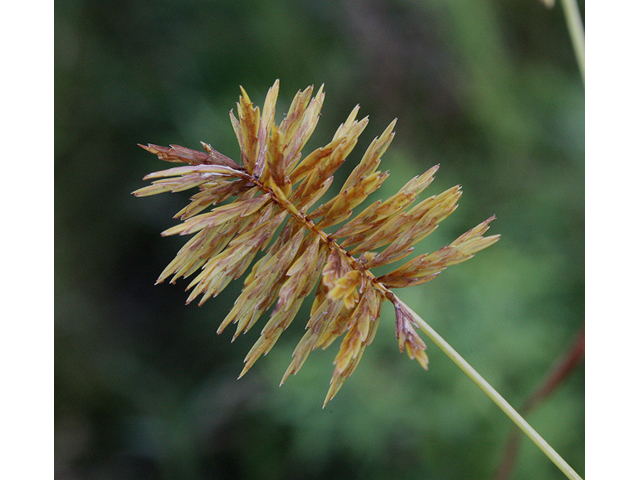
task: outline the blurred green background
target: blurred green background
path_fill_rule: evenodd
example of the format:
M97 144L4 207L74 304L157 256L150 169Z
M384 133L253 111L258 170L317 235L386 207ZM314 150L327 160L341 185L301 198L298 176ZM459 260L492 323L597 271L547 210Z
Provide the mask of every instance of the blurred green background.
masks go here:
M495 475L512 422L428 340L429 373L398 352L391 307L385 306L377 338L336 398L321 410L338 345L312 354L299 374L277 387L308 317L308 303L272 352L239 381L243 358L259 334L260 327L230 344L231 332L218 336L214 332L243 285L240 280L201 307L184 305L186 283L153 285L185 239L159 237L192 192L135 199L130 192L145 185L143 175L169 166L137 147L136 143L176 144L199 149L201 140L235 159L239 152L228 117L243 86L259 106L276 78L281 80L278 119L298 89L325 84L326 98L320 123L306 151L325 144L356 103L372 121L334 184L339 186L372 139L398 116L397 134L380 167L392 173L375 198L389 197L412 176L440 163L437 179L421 198L460 183L464 191L459 209L416 249L432 252L495 213L490 233L502 233L502 240L470 261L447 270L433 282L399 291L399 296L435 328L517 408L530 395L582 327L584 319L584 92L560 7L548 10L537 0L454 1L376 0L340 1L66 0L55 5L55 274L56 280L55 433L56 479L418 479L487 479ZM579 473L584 475L584 369L582 364L528 420ZM524 440L513 479L564 478L528 440Z

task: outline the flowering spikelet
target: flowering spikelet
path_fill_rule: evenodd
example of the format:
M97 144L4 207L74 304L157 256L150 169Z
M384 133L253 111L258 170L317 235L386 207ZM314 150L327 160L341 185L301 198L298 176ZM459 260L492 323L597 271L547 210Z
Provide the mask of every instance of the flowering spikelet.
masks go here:
M261 355L268 353L284 330L291 324L306 297L315 289L315 298L306 330L281 381L298 371L312 350L330 346L337 338L342 337L325 406L355 369L366 347L374 340L383 301L390 299L396 310L396 333L400 348L427 370L426 346L414 328L414 317L390 289L426 283L447 267L466 260L498 240L499 235L483 237L493 216L434 253L421 255L383 276L376 276L371 269L393 263L411 254L413 245L427 236L456 209L461 193L459 185L409 207L432 181L438 165L411 180L389 199L374 202L352 219L352 211L381 186L389 173L376 170L394 135L395 120L373 141L336 196L313 208L333 182L333 175L352 150L369 119L357 120L357 105L328 144L301 158L301 152L317 124L324 98L323 87L312 97L312 86L297 93L285 118L277 125L274 118L279 85L277 80L268 92L262 112L252 104L243 88L237 107L238 116L229 114L241 150L241 165L204 143L202 152L174 145L167 147L153 145L141 146L164 161L188 164L145 176L154 183L133 193L138 197L199 187L189 204L177 214L183 222L165 231L161 235L193 235L158 278L158 283L170 277L173 284L178 278L196 275L188 286L191 290L187 303L200 297L199 304L219 294L231 281L240 277L254 264L244 281L245 287L218 330L219 334L230 324L237 325L233 338L248 331L272 306L270 317L246 358L242 377ZM330 235L323 229L347 221ZM265 251L257 261L253 261L260 251ZM281 225L281 233L272 240ZM219 205L233 196L233 201Z

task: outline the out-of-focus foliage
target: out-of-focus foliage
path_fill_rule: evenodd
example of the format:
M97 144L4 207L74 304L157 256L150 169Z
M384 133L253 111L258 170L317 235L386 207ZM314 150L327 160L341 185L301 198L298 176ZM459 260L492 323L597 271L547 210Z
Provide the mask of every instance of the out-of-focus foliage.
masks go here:
M398 116L397 134L380 167L391 171L377 198L389 198L411 177L438 163L442 167L425 196L461 182L464 192L459 210L415 250L432 251L494 213L493 233L503 234L500 242L471 261L445 271L438 280L401 292L402 299L428 321L516 407L530 394L584 323L584 92L560 9L546 10L539 1L440 2L432 1L161 1L95 2L71 0L56 3L56 264L56 477L73 479L412 478L491 478L497 466L511 422L442 354L428 341L429 373L397 351L391 306L385 305L377 338L338 397L321 411L337 347L311 354L300 374L276 388L307 320L301 316L272 351L238 382L242 359L260 330L229 343L231 333L219 337L214 333L242 286L239 282L200 308L184 304L186 283L154 285L155 279L183 243L181 238L160 238L190 193L135 199L129 192L144 185L141 176L166 166L137 147L136 143L178 144L197 149L201 139L234 159L239 151L227 116L244 85L258 105L276 77L281 80L279 117L297 89L324 83L327 94L322 116L309 148L325 144L356 103L372 120L351 158L354 166L366 145ZM532 424L579 473L584 473L584 373L582 369L569 378L530 418ZM554 466L525 440L514 479L563 478Z

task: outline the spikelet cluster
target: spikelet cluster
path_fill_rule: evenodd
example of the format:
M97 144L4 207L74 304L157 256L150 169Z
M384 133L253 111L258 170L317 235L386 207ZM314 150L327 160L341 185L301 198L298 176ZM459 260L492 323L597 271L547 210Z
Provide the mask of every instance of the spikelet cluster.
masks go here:
M414 245L435 230L440 222L455 210L462 191L458 185L413 205L420 194L432 181L438 165L409 181L391 198L375 201L352 219L352 211L381 186L388 174L377 169L394 135L395 119L379 137L374 139L336 196L315 207L330 186L335 172L345 161L369 121L366 117L357 121L357 105L336 132L331 142L302 158L301 152L316 126L324 98L323 87L313 97L312 86L298 92L282 122L274 121L279 84L278 80L268 92L262 111L253 105L243 88L237 106L238 116L229 114L241 151L240 164L203 143L204 152L177 146L163 147L151 144L142 147L165 161L188 164L145 176L154 183L134 192L136 197L199 188L188 205L175 215L183 222L165 231L161 235L193 235L159 277L158 282L192 276L187 303L199 298L199 305L220 293L230 282L248 271L242 292L218 329L218 334L231 324L237 325L233 338L248 331L271 308L270 316L262 328L260 336L245 358L244 375L260 356L268 353L284 330L293 322L305 298L315 290L309 322L281 382L298 372L312 350L327 347L342 337L325 404L332 398L355 369L366 347L373 341L378 326L382 301L389 300L395 305L398 347L427 369L426 345L414 329L413 317L390 289L427 283L448 266L465 261L498 240L499 235L483 237L493 216L436 252L417 256L389 273L377 277L371 270L406 258L413 250ZM338 228L330 235L324 231L330 226Z

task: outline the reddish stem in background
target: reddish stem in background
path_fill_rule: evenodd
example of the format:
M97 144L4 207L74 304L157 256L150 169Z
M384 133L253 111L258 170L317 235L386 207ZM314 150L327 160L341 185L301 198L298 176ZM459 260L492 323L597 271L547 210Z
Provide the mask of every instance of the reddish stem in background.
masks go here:
M585 353L585 327L583 326L580 333L573 342L567 353L563 355L562 359L549 370L545 379L541 384L525 401L521 409L521 415L525 416L532 411L544 401L572 372L578 365L584 361ZM508 480L513 470L516 461L522 436L517 428L512 428L510 435L505 448L501 464L495 479L498 480Z

